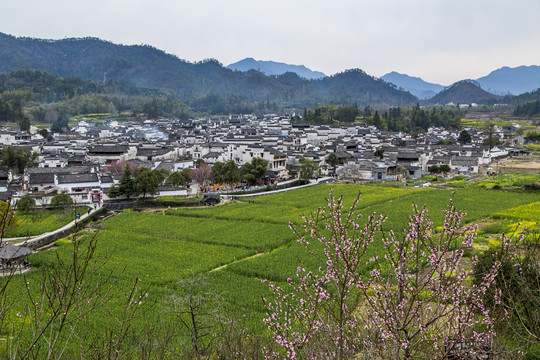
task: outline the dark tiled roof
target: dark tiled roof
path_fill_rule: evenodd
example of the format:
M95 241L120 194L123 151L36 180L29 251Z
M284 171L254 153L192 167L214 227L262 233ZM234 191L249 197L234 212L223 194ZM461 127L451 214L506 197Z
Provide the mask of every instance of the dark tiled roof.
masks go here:
M98 178L96 173L86 173L82 174L70 174L58 175L58 184L75 183L97 182L98 182Z
M107 155L118 154L122 154L128 151L128 146L126 145L97 145L89 149L89 154L94 155L109 154Z
M169 147L165 147L161 148L138 148L137 151L137 156L157 156L161 155L166 154L174 150L173 148Z
M31 250L26 247L21 247L5 243L0 246L0 259L3 260L10 260L20 258L26 256L32 252Z
M31 185L34 184L54 184L54 180L55 174L53 173L34 173L29 175L29 182Z
M109 175L105 175L101 176L101 183L113 183L113 177Z

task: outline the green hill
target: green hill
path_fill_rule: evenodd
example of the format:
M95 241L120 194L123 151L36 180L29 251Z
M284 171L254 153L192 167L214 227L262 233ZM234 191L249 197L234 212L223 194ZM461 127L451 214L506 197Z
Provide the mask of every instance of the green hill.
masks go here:
M449 87L440 92L432 98L426 101L429 104L440 104L442 105L451 103L458 104L469 104L473 103L486 104L493 104L501 100L503 97L492 94L484 90L473 80L464 80L455 83Z
M321 103L346 104L355 103L360 106L382 104L407 106L415 103L418 99L409 93L401 91L358 70L351 70L318 80L303 80L296 75L288 73L278 76L268 76L256 71L242 72L229 70L213 58L193 63L184 60L153 47L142 45L128 46L115 44L95 38L85 38L54 40L47 40L28 38L19 38L0 33L0 73L29 69L42 71L64 77L77 77L102 83L107 81L126 82L142 88L172 90L177 97L184 102L202 104L207 96L226 98L231 95L247 102L266 101L275 102L286 108L312 106Z

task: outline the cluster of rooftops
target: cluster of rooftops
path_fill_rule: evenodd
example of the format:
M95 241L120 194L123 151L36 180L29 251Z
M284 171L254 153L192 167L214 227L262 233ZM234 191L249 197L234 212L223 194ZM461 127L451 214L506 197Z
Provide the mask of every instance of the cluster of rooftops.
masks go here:
M0 144L38 153L37 165L26 168L24 174L17 174L9 169L0 170L0 199L17 199L27 193L42 197L45 205L47 198L60 191L66 192L80 203L102 201L106 198L108 189L119 180L119 175L108 172L108 163L129 162L135 166L166 170L171 172L194 167L199 158L211 166L217 162L234 161L239 167L257 157L268 160L268 173L279 179L288 179L294 174L289 171L297 165L302 157L318 162L320 175L332 175L341 179L376 181L398 181L407 178L419 178L426 174L433 165L448 165L452 173L477 173L481 165L520 150L512 146L524 144L525 138L513 129L495 128L491 135L498 138L505 145L491 148L482 144L488 133L467 128L471 136L471 143L459 145L458 138L461 132L431 127L426 133L414 136L407 133L381 131L372 126L353 124L342 126L295 124L289 118L271 114L261 117L250 115L227 116L189 120L167 119L139 122L106 121L98 125L92 120L82 120L67 133L54 135L50 142L37 133L22 133L0 128ZM326 161L330 153L336 154L340 164L332 166ZM163 190L188 196L189 189L169 189Z

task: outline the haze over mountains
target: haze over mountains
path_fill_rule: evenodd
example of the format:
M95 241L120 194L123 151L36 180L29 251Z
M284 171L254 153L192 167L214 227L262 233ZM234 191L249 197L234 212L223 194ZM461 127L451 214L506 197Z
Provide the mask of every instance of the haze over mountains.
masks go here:
M427 99L431 98L444 89L444 86L437 84L427 82L417 77L413 77L405 74L401 74L394 71L381 77L385 81L393 84L409 92L414 95L420 99Z
M522 66L511 68L506 66L491 72L485 76L475 80L482 89L496 95L517 95L532 91L540 88L540 66ZM444 86L427 82L419 78L395 72L391 72L381 77L384 80L412 93L420 99L431 99L438 93L445 88Z
M225 67L216 60L210 59L192 63L149 46L128 46L115 44L95 38L85 38L54 40L19 38L0 33L0 74L23 69L37 70L65 77L77 77L98 82L110 81L125 82L141 88L161 89L197 109L204 110L216 102L273 102L280 108L299 109L326 104L355 104L360 107L368 106L411 106L421 100L431 99L425 103L462 103L498 101L498 97L485 94L469 87L459 86L444 96L435 97L444 87L408 75L392 72L378 79L359 69L348 70L328 77L321 72L313 71L302 65L291 65L270 61L259 61L249 58ZM540 66L523 66L515 68L504 67L476 81L482 88L498 94L518 94L540 88Z
M293 65L277 62L256 60L252 58L246 58L235 63L228 65L227 68L243 72L251 70L256 70L270 76L275 75L281 75L287 72L292 72L303 78L310 80L326 77L325 73L311 70L303 65Z

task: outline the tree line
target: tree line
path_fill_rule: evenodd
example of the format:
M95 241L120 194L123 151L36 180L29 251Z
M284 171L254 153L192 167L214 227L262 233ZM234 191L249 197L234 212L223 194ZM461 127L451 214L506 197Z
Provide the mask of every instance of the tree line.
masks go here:
M449 108L436 106L424 109L417 105L410 109L398 107L391 108L380 116L377 110L374 115L366 120L368 124L373 125L382 130L411 132L414 131L420 131L425 132L430 127L441 127L449 129L461 129L461 119L465 112L456 108Z
M524 104L520 104L515 107L513 114L515 116L527 116L529 117L540 114L540 100L537 100L532 102L528 102Z

